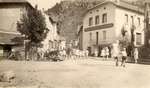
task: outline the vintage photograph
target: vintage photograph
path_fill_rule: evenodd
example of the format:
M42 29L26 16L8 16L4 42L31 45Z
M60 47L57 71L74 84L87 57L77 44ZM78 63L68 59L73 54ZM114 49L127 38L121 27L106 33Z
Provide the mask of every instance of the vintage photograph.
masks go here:
M0 88L150 88L150 0L0 0Z

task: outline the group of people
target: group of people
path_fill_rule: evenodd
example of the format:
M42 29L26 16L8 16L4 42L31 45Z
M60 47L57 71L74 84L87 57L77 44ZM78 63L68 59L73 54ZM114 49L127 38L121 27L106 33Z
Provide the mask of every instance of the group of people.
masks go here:
M107 47L103 47L105 48L102 48L101 53L101 57L105 60L106 59L107 61L110 54L109 48Z
M119 66L119 58L121 58L121 66L125 67L125 65L128 55L127 57L127 53L126 48L124 48L121 50L114 47L112 53L112 55L116 61L116 66ZM139 57L139 53L137 48L134 48L133 51L133 57L136 64Z

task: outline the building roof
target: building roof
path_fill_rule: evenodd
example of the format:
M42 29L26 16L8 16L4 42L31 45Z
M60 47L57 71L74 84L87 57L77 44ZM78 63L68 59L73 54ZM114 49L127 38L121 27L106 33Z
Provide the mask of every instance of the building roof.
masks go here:
M139 14L144 14L144 9L140 8L138 5L134 5L125 1L121 0L118 0L118 2L113 0L105 0L105 1L93 7L88 9L88 11L92 10L102 5L109 3L111 3L120 8L121 8L133 11L134 12L141 13Z
M0 33L0 45L15 45L16 43L12 41L13 39L17 37L21 37L21 35L19 34L14 34L4 33Z
M30 2L29 2L26 0L0 0L0 4L26 4L29 5L32 9L33 7Z
M28 1L26 0L0 0L0 3L28 3Z

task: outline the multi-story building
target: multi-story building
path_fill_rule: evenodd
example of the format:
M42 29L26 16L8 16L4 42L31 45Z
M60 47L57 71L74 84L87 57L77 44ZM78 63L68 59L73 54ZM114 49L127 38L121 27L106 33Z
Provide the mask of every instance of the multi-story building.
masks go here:
M0 56L3 56L6 52L11 51L11 49L17 45L16 43L12 42L12 39L18 36L20 36L20 34L17 30L17 22L21 19L23 14L27 13L29 9L33 9L33 8L30 3L29 3L25 0L0 0Z
M144 43L144 10L135 5L133 5L127 2L119 0L107 0L99 4L94 7L89 9L84 16L83 23L83 38L82 43L83 49L89 49L93 50L95 47L100 46L104 46L110 45L114 43L122 37L121 32L122 29L124 28L127 32L127 34L130 38L131 41L131 29L133 26L133 25L135 26L134 35L134 45L138 47L138 46L142 46Z

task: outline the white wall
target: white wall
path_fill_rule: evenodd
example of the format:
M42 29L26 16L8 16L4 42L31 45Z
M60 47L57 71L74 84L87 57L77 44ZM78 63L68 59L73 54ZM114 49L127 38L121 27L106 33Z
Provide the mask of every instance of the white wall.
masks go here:
M47 51L50 47L50 41L58 40L57 28L56 23L54 24L51 23L49 19L49 16L43 12L42 13L45 18L46 26L48 29L49 30L45 39L43 40L45 41L42 41L43 46L42 49L43 51Z
M83 24L84 28L90 27L89 26L89 18L92 17L93 17L94 22L93 20L94 25L92 26L96 26L95 23L95 16L99 15L100 19L100 24L98 25L108 24L109 23L113 23L115 19L114 20L115 12L114 14L115 9L114 11L115 6L110 3L106 4L105 4L90 11L88 11L83 20ZM105 14L103 13L107 13L107 19L108 19L107 23L102 23L102 14ZM105 6L106 9L104 9ZM98 12L96 11L99 10Z
M10 3L10 6L6 5L5 7L0 7L0 31L11 32L17 32L17 28L15 27L17 27L16 22L17 24L17 20L18 22L22 16L22 15L25 11L25 7L24 6L12 5Z
M114 23L115 21L115 8L114 10L115 6L112 4L108 3L106 4L105 4L94 9L88 12L85 16L83 21L83 25L84 29L87 28L96 26L101 25L109 24L110 23ZM83 49L87 49L88 46L90 46L91 41L89 41L90 39L90 32L92 33L92 44L96 44L96 32L99 32L99 44L106 44L114 42L115 38L115 33L114 29L116 28L112 27L110 28L102 29L91 31L85 32L84 31L83 38ZM106 23L102 23L102 15L105 13L107 13L107 21ZM99 15L100 21L101 22L97 25L95 25L95 16L96 16ZM89 26L89 18L92 17L93 17L93 26ZM104 42L103 37L103 33L104 29L106 32L106 39ZM96 11L99 10L98 12Z

